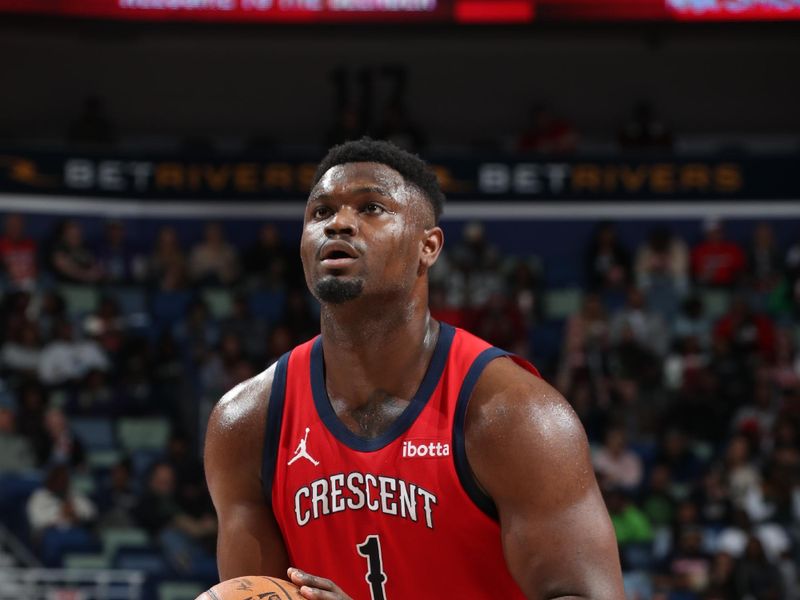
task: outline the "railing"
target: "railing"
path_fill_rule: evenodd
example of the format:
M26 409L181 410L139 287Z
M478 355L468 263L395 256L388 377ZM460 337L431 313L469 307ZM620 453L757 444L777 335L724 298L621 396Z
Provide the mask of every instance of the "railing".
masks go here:
M61 569L27 568L0 569L0 600L143 600L144 572L129 570Z

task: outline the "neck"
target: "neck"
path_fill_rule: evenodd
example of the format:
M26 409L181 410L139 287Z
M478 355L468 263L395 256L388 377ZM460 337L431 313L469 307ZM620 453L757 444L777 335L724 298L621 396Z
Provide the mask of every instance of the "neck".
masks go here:
M365 404L379 391L401 399L410 399L423 377L438 338L439 325L431 318L427 304L427 292L387 304L366 297L340 305L323 305L321 319L323 351L326 368L326 384L331 398L338 398L353 406Z

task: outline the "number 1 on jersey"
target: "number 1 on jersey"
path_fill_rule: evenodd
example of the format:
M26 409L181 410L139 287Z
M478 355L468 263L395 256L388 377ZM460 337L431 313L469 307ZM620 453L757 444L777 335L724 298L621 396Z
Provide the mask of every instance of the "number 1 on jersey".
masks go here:
M387 600L384 587L388 578L383 570L380 540L378 535L368 535L364 542L356 546L359 555L367 559L368 565L368 571L365 578L370 587L371 600Z

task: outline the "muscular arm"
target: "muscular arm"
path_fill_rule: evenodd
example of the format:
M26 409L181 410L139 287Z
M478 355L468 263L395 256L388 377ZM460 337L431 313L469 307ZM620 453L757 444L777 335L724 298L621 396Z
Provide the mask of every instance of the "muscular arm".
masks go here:
M488 365L474 391L467 414L466 439L468 460L479 483L493 499L499 512L504 553L511 573L529 599L582 598L601 600L623 600L624 596L615 535L591 466L588 445L583 428L569 405L551 386L523 370L510 360L498 359Z
M217 556L220 579L224 580L239 576L260 574L286 578L288 561L284 544L270 507L263 496L260 475L266 410L271 387L274 367L241 384L226 394L212 412L206 436L204 460L207 480L219 521Z

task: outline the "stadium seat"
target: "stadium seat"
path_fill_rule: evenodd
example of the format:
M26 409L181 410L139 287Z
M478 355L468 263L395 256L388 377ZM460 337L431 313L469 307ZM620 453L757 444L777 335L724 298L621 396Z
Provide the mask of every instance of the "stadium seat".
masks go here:
M150 538L145 530L133 527L128 528L112 528L100 531L100 536L103 549L103 555L109 559L113 558L120 548L133 548L150 549Z
M165 418L124 418L118 421L117 435L122 448L130 452L138 450L162 450L166 445L170 431L169 421Z
M71 429L84 445L88 451L113 449L115 445L114 429L111 419L96 417L75 417L70 420Z
M231 293L227 289L221 288L211 288L203 291L203 299L206 303L212 316L218 319L222 319L230 316L232 310L233 300Z
M580 288L572 287L567 288L553 289L545 292L543 302L545 318L554 320L565 319L580 310L582 298L582 292Z
M75 491L83 494L89 496L93 494L96 488L96 483L91 474L76 472L71 476L70 480L71 488Z
M109 558L103 554L69 553L64 556L63 563L64 568L69 569L108 569L111 565Z
M77 285L60 285L57 292L64 298L69 314L74 317L84 315L93 311L97 308L98 302L98 294L95 288L87 286Z
M705 315L713 320L717 319L726 313L729 307L730 301L730 294L727 290L706 289L701 292L700 295L705 311Z
M158 600L193 600L205 591L206 587L203 584L194 582L165 581L158 584Z
M114 298L119 305L121 313L127 315L147 312L147 297L146 293L142 288L132 287L119 287L108 291L108 295Z
M87 453L87 463L91 470L102 469L108 469L120 461L122 455L117 449L100 449L92 450L90 449Z
M274 323L280 320L285 306L285 294L281 291L272 291L262 290L250 294L249 299L250 310L255 317L260 317L265 319L270 323Z
M192 293L188 291L162 291L154 294L151 299L151 311L154 323L158 327L170 327L184 316L192 298Z
M157 551L141 548L122 548L117 553L112 563L114 568L141 571L152 577L156 577L165 575L169 572L169 568L163 556Z

